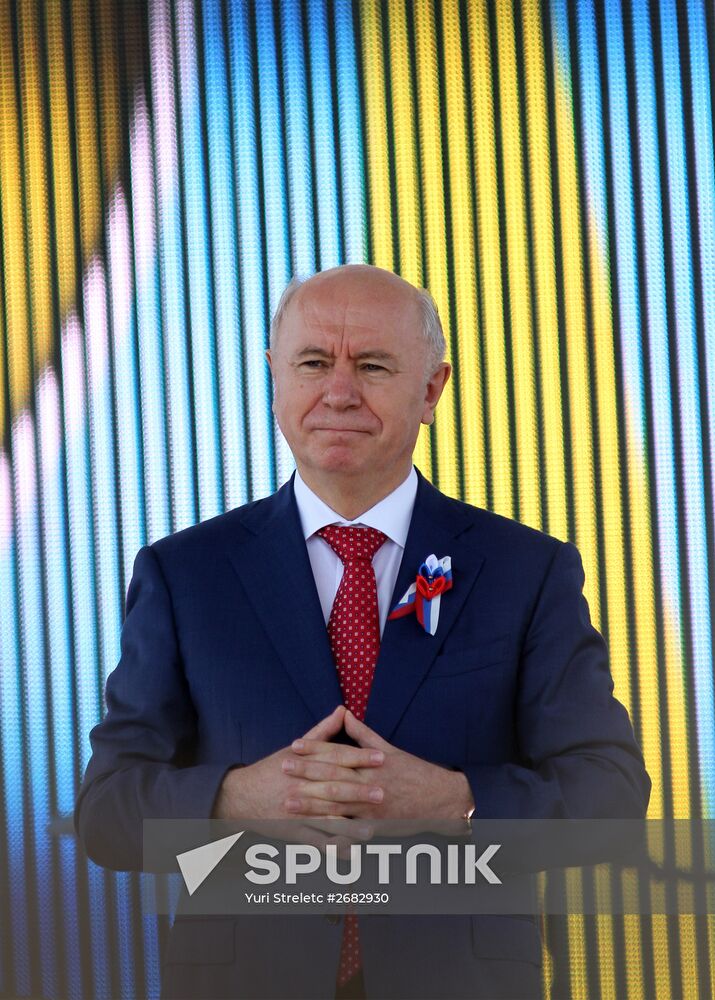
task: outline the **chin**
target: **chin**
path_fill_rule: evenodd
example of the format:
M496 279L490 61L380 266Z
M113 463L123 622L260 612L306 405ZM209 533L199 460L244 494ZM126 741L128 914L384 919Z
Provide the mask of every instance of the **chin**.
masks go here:
M348 449L340 448L333 448L328 452L324 452L314 464L316 468L324 472L331 472L356 475L366 471L367 465L364 459L360 459Z

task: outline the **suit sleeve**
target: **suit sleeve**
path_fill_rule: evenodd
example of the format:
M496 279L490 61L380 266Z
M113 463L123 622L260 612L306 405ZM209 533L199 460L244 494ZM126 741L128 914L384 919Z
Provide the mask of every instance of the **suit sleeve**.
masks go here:
M515 715L520 762L504 764L469 764L462 768L469 781L475 804L475 818L640 818L645 815L651 784L625 708L614 698L606 642L591 623L587 603L583 595L584 572L578 550L570 543L560 544L544 578L523 647Z
M208 818L229 763L191 765L191 756L197 729L197 719L182 666L170 596L157 559L151 547L143 547L137 555L127 596L126 615L121 637L121 658L106 684L106 715L90 734L92 753L76 804L74 816L75 828L88 855L97 863L116 870L142 870L142 822L144 818L179 819Z

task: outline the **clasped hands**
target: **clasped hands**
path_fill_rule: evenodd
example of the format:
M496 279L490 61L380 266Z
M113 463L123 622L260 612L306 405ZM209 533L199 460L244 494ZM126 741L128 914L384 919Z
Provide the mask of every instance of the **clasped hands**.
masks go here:
M465 774L436 765L392 746L342 705L292 744L251 765L229 771L221 787L213 815L218 818L250 820L252 829L270 829L274 835L324 848L329 842L337 845L341 853L353 842L371 839L377 827L382 835L418 832L414 821L430 818L421 828L432 832L461 834L465 827L462 817L474 804ZM343 728L358 746L330 742Z

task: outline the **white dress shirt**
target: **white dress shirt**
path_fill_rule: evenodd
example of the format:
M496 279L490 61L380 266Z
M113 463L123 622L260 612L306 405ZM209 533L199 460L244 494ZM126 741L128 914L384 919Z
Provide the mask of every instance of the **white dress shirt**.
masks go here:
M320 529L331 524L341 526L370 526L382 532L388 537L373 557L373 567L375 571L381 636L390 610L389 606L403 554L416 496L418 481L416 472L413 466L406 479L387 496L354 520L346 520L333 510L308 487L296 469L294 483L295 497L310 561L326 626L343 572L343 564L329 544L315 533Z

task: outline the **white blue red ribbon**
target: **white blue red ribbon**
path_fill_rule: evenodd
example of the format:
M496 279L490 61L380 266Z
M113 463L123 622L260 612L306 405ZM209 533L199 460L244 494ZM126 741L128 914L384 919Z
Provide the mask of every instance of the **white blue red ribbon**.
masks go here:
M431 635L435 635L438 625L441 595L452 587L451 556L446 556L439 559L431 553L420 566L415 580L389 614L388 620L400 618L414 612L420 625Z

